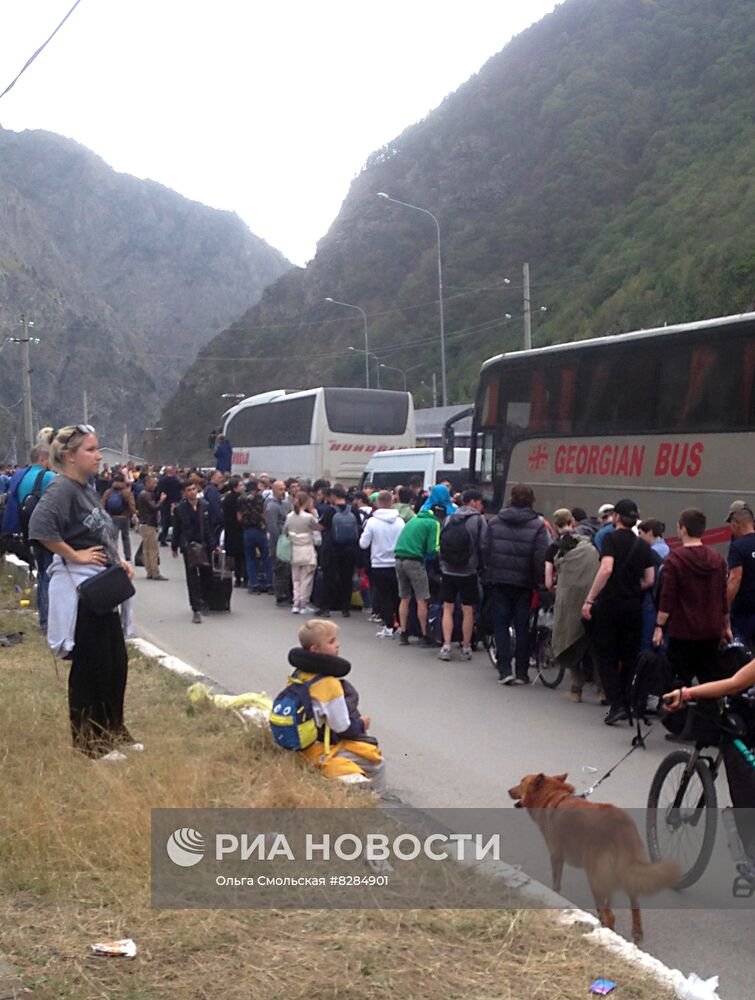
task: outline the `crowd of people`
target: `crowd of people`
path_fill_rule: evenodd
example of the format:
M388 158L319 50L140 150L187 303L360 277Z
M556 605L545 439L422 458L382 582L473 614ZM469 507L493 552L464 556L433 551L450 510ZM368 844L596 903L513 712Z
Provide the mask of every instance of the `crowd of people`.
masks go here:
M665 526L655 518L643 519L631 498L602 504L592 517L580 508L563 507L543 517L531 487L516 483L501 511L486 513L483 495L474 485L457 492L444 482L426 492L418 477L389 489L359 491L325 481L273 480L267 474L232 475L220 440L215 470L124 466L99 468L95 430L79 425L56 432L42 431L28 466L6 471L0 484L6 496L2 535L21 530L15 522L27 506L28 544L38 567L40 627L48 631L48 586L70 603L70 566L121 565L132 575L131 529L139 528L141 561L148 581L164 581L161 548L182 557L192 621L201 624L222 558L237 587L253 595L273 595L274 608L322 620L363 607L379 638L434 650L440 660L469 659L483 634L493 641L500 684L520 687L529 683L533 609L553 592L552 655L570 671L570 699L580 702L585 684L593 680L607 709L605 724L614 725L630 717L629 684L640 651L662 648L685 684L710 682L718 644L736 637L747 647L755 641L755 529L751 508L743 501L732 501L728 519L733 533L727 560L704 542L706 515L695 508L680 512L675 546L664 541ZM105 698L107 727L117 738L98 743L79 721L91 696L93 666L87 658L94 644L115 644L115 618L106 637L99 622L79 616L75 635L55 636L55 643L73 661L83 694L72 696L73 738L97 753L123 742L122 691L125 687L125 663L119 646Z

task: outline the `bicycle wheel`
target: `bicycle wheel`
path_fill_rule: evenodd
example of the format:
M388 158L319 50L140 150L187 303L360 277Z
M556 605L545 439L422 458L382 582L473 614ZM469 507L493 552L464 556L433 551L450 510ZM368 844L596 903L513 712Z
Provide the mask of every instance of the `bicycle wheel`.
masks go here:
M682 869L682 877L676 885L677 889L689 888L701 877L710 859L715 841L717 822L717 796L713 777L708 762L697 757L692 768L693 752L678 749L665 757L654 775L649 794L646 827L648 848L652 860L670 859L678 862Z
M552 632L545 628L539 628L537 633L536 656L536 665L541 683L551 689L557 688L563 679L565 672L565 667L558 664L552 653Z
M487 651L489 657L493 667L497 670L497 656L495 638L493 634L485 634L483 637L483 645Z

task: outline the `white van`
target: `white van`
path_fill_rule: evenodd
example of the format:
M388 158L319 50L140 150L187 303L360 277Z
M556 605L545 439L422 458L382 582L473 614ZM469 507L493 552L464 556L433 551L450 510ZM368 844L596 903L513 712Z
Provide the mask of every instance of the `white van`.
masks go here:
M443 448L414 448L412 449L388 450L375 453L368 462L360 480L360 489L392 489L398 485L407 485L414 476L422 476L423 488L428 491L437 483L448 479L454 490L460 489L469 482L469 448L455 448L454 463L443 463Z

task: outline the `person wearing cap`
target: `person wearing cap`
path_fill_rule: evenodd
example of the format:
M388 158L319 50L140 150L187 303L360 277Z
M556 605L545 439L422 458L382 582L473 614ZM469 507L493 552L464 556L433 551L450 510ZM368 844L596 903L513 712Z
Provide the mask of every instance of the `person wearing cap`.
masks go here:
M755 638L755 526L752 511L741 501L734 501L727 519L731 526L732 539L727 558L729 572L727 587L727 601L731 616L732 631L740 641L751 648Z
M609 707L604 722L609 725L628 719L628 693L641 641L643 592L654 585L655 573L650 546L632 531L639 518L638 506L630 499L623 499L614 505L613 521L614 531L604 536L599 567L582 608L582 618L593 623L593 651Z
M606 535L614 531L614 524L613 517L615 508L613 504L607 503L600 506L598 510L598 519L601 525L596 534L594 539L594 543L600 554L602 551L602 542Z

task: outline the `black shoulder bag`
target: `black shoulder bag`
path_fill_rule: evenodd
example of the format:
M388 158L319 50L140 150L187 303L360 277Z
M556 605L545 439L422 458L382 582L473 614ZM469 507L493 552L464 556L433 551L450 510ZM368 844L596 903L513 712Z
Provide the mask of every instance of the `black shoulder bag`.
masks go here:
M135 595L136 591L121 564L108 566L104 571L88 578L76 588L81 603L96 616L103 616L111 613L120 605Z

